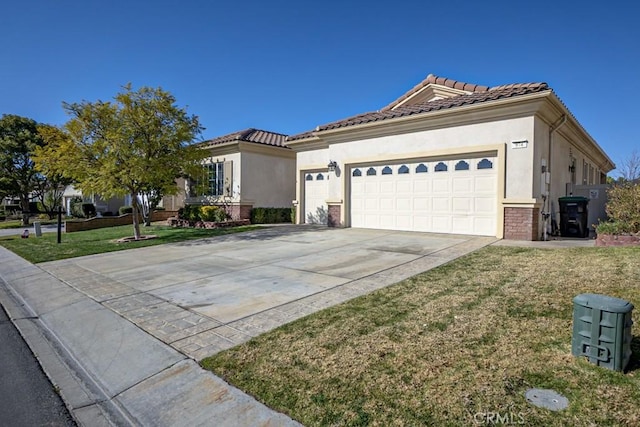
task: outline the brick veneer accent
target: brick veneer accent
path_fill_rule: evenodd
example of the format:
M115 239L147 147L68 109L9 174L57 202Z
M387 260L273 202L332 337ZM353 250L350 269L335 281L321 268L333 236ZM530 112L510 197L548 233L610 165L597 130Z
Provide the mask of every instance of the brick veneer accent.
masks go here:
M80 221L65 221L65 232L74 232L115 226L132 224L132 214L123 214L125 215L110 217L96 217ZM152 213L152 221L165 221L170 217L177 216L177 211L156 211ZM142 222L142 218L140 218L140 222Z
M510 240L526 240L530 241L539 239L539 222L540 212L539 208L528 208L506 207L504 213L504 238Z
M328 205L328 212L327 225L330 227L342 227L341 216L341 205Z
M251 215L252 205L231 205L226 208L227 213L230 215L232 220L241 220L250 219Z

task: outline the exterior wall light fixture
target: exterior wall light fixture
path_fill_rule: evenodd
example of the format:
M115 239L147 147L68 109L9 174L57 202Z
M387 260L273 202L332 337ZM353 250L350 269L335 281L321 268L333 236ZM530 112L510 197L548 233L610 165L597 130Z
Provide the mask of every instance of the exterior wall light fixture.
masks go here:
M330 161L327 166L329 172L334 172L336 170L337 166L337 162L335 161Z

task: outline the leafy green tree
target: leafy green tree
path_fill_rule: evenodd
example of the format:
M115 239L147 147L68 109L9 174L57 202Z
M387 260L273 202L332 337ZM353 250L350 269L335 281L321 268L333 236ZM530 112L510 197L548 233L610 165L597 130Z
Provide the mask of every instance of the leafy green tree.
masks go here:
M191 143L202 130L197 116L187 114L186 110L175 105L175 97L160 88L143 87L135 91L128 85L114 97L113 103L100 101L62 104L71 118L63 127L69 137L49 146L39 154L38 161L47 165L48 169L73 180L83 193L97 194L106 199L116 196L131 195L133 211L134 239L140 239L140 197L152 191L155 198L167 194L176 194L178 190L175 180L180 175L201 167L200 162L206 153Z
M30 196L37 184L38 174L32 156L35 148L43 145L43 141L38 131L36 122L32 119L14 115L4 114L0 120L0 194L9 195L19 198L22 211L22 225L29 225L29 202Z
M64 191L67 186L73 183L72 179L66 177L58 171L50 169L48 163L39 161L42 152L46 152L48 146L55 147L70 137L64 131L57 127L45 124L41 124L36 127L45 144L35 148L33 157L36 162L36 168L40 173L36 175L35 184L33 193L40 202L45 212L53 220L58 210L62 205Z

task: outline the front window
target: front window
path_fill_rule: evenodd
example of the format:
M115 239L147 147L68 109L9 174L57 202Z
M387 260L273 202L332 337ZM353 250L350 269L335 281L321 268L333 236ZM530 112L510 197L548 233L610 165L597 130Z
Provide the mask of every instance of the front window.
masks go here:
M208 185L208 195L216 196L220 196L224 195L224 173L223 162L218 162L216 163L207 165Z
M200 178L195 180L195 186L192 187L191 196L224 196L224 162L217 162L203 165L203 172Z

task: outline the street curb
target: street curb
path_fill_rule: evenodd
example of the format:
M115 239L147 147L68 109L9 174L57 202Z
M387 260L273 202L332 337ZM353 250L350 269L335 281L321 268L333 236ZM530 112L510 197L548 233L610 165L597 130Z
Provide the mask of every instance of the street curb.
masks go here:
M0 301L5 309L10 320L15 326L38 361L44 372L57 391L75 422L80 426L94 427L136 425L124 408L108 398L75 361L63 347L55 335L35 314L19 295L4 279L0 276Z

